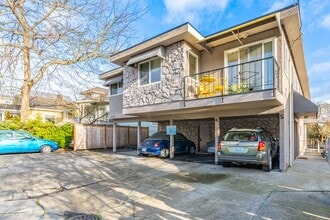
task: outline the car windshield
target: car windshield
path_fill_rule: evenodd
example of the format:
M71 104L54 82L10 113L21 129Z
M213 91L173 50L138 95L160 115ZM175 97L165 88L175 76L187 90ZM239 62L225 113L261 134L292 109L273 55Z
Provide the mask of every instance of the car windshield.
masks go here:
M256 132L246 131L233 131L226 133L223 140L226 141L257 141L257 136Z

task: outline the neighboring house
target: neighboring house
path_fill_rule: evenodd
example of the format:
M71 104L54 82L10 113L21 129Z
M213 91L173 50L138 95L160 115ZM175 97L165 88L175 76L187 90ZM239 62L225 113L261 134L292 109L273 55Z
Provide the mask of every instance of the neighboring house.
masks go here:
M176 125L177 131L183 134L196 143L197 151L205 151L207 142L233 127L246 127L250 128L263 127L269 130L275 137L279 137L280 150L279 161L280 170L285 170L301 152L306 135L304 123L304 119L317 118L317 106L310 101L310 93L305 61L304 57L299 6L295 4L291 6L205 37L188 23L182 25L111 56L111 62L121 67L102 74L99 78L106 81L105 85L110 86L110 102L109 117L115 123L131 121L143 121L158 122L159 130L165 130L167 125Z
M56 94L40 92L32 92L30 100L30 114L29 118L33 119L39 116L46 122L52 122L56 123L65 122L72 122L74 113L76 107L73 102L69 96L64 96L60 94Z
M60 94L55 94L40 92L32 92L30 100L30 113L29 118L33 119L40 116L44 122L48 121L56 123L72 121L75 108L76 108L72 101L70 97L64 96ZM6 113L10 117L16 116L20 115L21 101L19 96L12 97L0 97L0 117L1 115L0 121L4 121L6 117Z
M78 109L75 115L76 120L80 123L87 124L105 124L109 123L108 117L109 109L109 90L104 88L98 87L94 87L94 88L81 92L80 94L84 96L83 100L76 101L77 106L78 104Z
M6 117L10 117L19 116L20 114L20 106L16 97L10 96L0 96L0 122L1 122L5 121Z

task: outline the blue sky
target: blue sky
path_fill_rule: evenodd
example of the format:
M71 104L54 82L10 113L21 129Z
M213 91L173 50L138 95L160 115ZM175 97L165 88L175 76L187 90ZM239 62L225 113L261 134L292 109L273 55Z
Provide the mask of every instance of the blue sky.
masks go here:
M184 23L189 22L205 36L250 20L263 15L291 5L298 2L295 0L197 0L142 0L144 5L148 10L137 25L137 36L136 43L143 41ZM330 1L326 0L300 0L299 3L301 11L302 27L306 66L308 71L310 88L312 101L316 102L323 101L330 103Z

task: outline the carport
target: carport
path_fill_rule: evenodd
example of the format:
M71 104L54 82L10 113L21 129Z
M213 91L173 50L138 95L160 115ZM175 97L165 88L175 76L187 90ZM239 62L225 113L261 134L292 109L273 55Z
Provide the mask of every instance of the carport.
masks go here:
M217 117L212 118L208 117L202 117L208 114L200 111L199 114L190 114L190 118L188 114L177 114L175 120L165 120L163 115L159 117L163 120L155 120L157 116L142 118L142 119L158 123L158 131L166 131L166 127L170 125L176 126L176 131L183 134L190 140L194 142L196 146L196 151L200 158L206 152L206 143L211 140L215 139L215 143L218 143L217 136L222 137L225 131L235 127L238 128L251 128L262 127L270 131L274 137L279 137L279 114L257 115ZM141 143L139 131L141 127L141 121L137 122L138 130L137 139L138 137L138 143ZM214 157L214 163L218 165L218 159L216 155ZM277 161L273 163L274 165L279 164L278 158L276 158ZM116 136L116 129L113 129L114 137ZM175 157L172 151L171 159ZM217 144L214 145L215 149L217 149ZM116 152L116 148L114 147L114 152ZM115 142L113 146L116 146Z

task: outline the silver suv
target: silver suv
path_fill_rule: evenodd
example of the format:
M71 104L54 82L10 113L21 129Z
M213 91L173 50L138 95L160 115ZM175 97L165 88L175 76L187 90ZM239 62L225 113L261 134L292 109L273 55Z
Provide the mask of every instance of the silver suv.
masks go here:
M217 153L219 161L225 167L229 167L232 163L245 164L258 164L262 165L263 170L267 171L271 171L272 167L272 159L277 156L278 148L278 140L274 139L272 135L266 130L261 128L251 129L236 129L234 128L225 133L223 140L219 144Z

